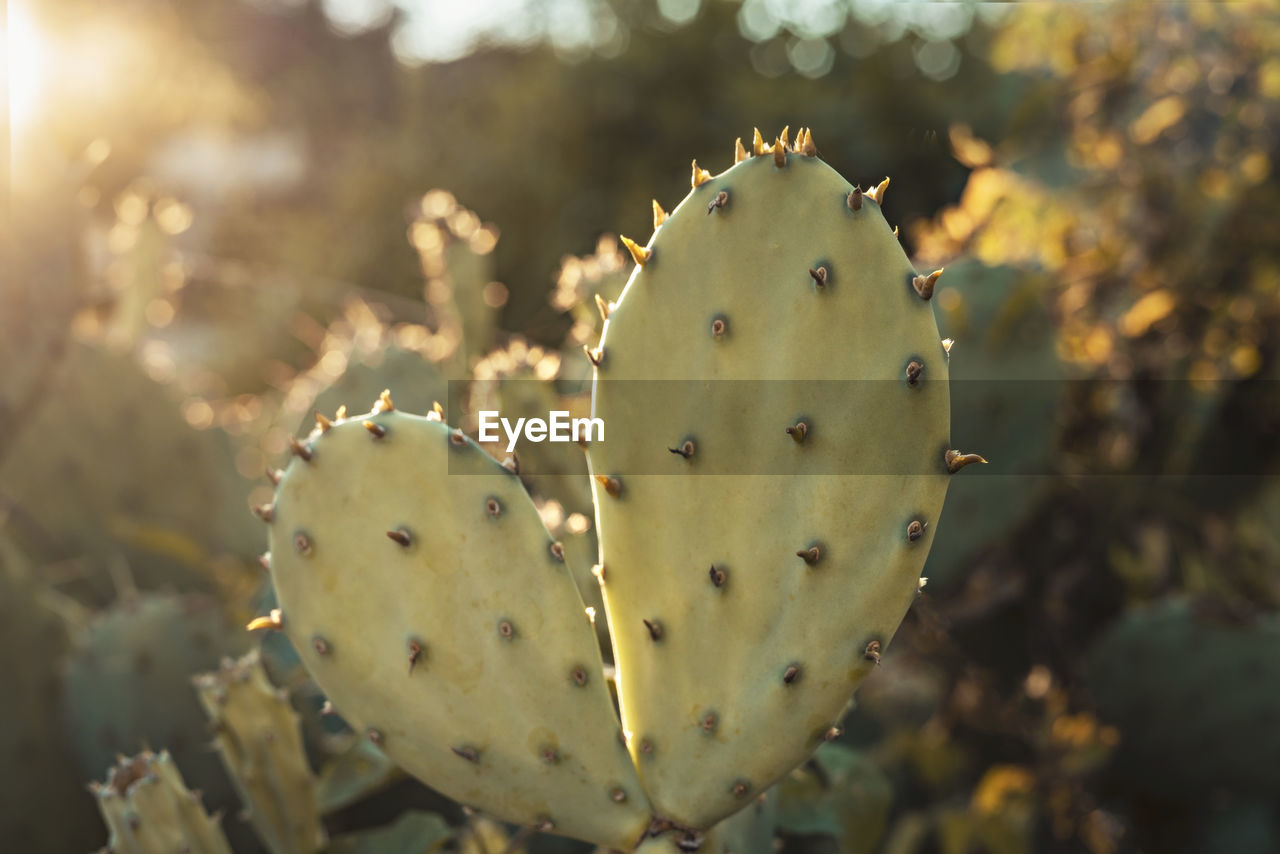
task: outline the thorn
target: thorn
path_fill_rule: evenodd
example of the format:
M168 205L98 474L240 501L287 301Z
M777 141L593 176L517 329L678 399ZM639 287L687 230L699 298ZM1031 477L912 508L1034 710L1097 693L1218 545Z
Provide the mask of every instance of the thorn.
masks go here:
M771 153L771 147L766 144L758 128L755 128L753 134L752 152L753 156L759 156L767 153Z
M740 798L746 796L750 790L750 783L741 780L734 783L730 790L734 797Z
M897 239L899 238L899 226L895 225L892 232L894 238Z
M788 146L789 125L783 128L777 139L777 146L780 146L785 151Z
M949 355L954 344L954 339L950 338L945 338L940 342L945 355L949 356Z
M591 574L601 583L603 583L605 579L605 568L603 564L596 564L591 567Z
M496 497L490 497L486 499L485 505L486 511L491 518L496 518L501 514L502 510L501 504Z
M438 401L433 401L432 408L426 415L426 420L434 422L443 422L443 409L441 405Z
M409 531L402 527L386 531L386 536L399 545L408 548L412 543L412 537Z
M684 457L682 458L688 459L692 457L695 451L695 443L690 439L683 442L678 448L668 448L669 452Z
M451 747L452 752L456 755L472 763L478 763L479 759L479 755L475 748L467 746L461 747Z
M279 485L284 473L281 469L269 469L265 472L267 478L273 486Z
M776 167L781 168L785 167L786 163L786 146L784 141L780 137L775 139L775 142L772 147L772 151L774 162Z
M916 386L924 368L923 364L917 360L912 360L907 365L905 371L906 380L909 386Z
M514 452L502 460L501 465L513 474L519 475L520 469L518 457Z
M370 420L365 420L363 423L364 428L376 439L381 439L386 435L387 430L384 426Z
M917 596L919 597L922 593L928 582L928 578L923 576L918 580Z
M609 496L613 498L619 497L621 488L621 483L618 479L604 475L596 475L595 478L601 485Z
M309 447L303 444L296 439L291 437L289 441L291 453L300 458L305 462L310 462L313 457L313 452Z
M269 615L257 617L248 623L246 627L247 631L255 631L261 629L281 630L283 626L283 619L281 610L277 608L270 611Z
M808 548L796 552L796 555L804 560L806 564L813 565L818 563L822 556L820 546L815 544Z
M815 269L811 268L808 270L809 274L814 281L816 286L821 289L825 287L828 276L828 269L824 266L820 266Z
M787 667L783 675L783 682L787 685L793 684L799 677L801 671L799 665L794 665L794 664Z
M743 145L741 137L740 137L735 140L734 154L734 161L735 165L745 160L750 156Z
M335 420L342 420L346 418L347 412L347 408L345 404L338 406L335 415Z
M661 206L655 198L652 200L654 229L655 231L665 222L669 215Z
M274 518L274 505L269 503L253 506L253 512L266 523L271 523Z
M598 293L594 295L596 306L601 316L602 320L607 320L612 308L612 304L606 300Z
M586 356L593 366L599 367L603 358L603 348L600 347L594 348L584 344L582 349Z
M384 389L379 396L378 400L374 404L372 408L372 414L381 414L379 413L394 411L395 407L392 401L389 389Z
M943 269L939 269L925 276L915 276L912 280L912 285L917 293L922 299L927 301L932 297L937 280L943 272Z
M321 708L320 713L323 716L332 716L337 714L337 713L331 701L326 699Z
M631 255L636 264L642 269L649 260L651 256L651 251L641 246L626 236L621 236L620 239Z
M949 449L944 453L944 459L948 472L952 474L956 473L966 466L972 463L979 463L986 464L988 461L980 455L972 453L968 454L962 454L959 450Z
M271 567L270 562L271 555L269 551L259 556L258 561L261 567L265 570L269 571Z
M703 717L701 721L701 727L703 731L709 733L715 730L718 722L718 717L714 711L708 711Z
M878 204L883 206L884 195L890 183L890 178L888 176L872 190L866 192L866 195Z
M796 443L800 443L804 441L809 430L807 423L803 420L798 420L795 425L787 427L785 431Z
M724 207L728 200L728 192L721 190L709 204L707 210L707 215L710 215L715 209Z
M800 147L800 153L805 156L817 156L817 151L816 146L813 141L811 129L805 129L803 143Z
M316 410L315 414L315 418L317 426L321 431L323 433L327 432L332 426L332 421L320 412Z
M449 439L451 443L458 446L462 446L466 444L466 437L462 430L458 428L454 428L450 433Z
M411 676L423 652L423 647L421 643L414 639L410 639L407 644L408 652L408 672Z
M381 731L375 728L369 728L367 731L367 737L371 743L380 748L382 747L385 741L385 737Z
M881 662L881 643L877 640L872 640L867 645L864 651L864 659L872 661L878 666Z
M313 648L318 655L324 656L329 654L331 648L327 640L318 635L313 638L311 643Z
M847 207L852 211L856 212L862 208L863 192L860 187L855 187L849 193L846 200Z
M727 331L727 319L722 316L720 316L713 319L711 326L711 333L714 339L718 340L724 336Z
M907 538L909 542L914 542L920 539L924 535L925 524L917 519L910 522L907 528Z
M722 568L718 568L712 564L709 570L709 577L713 585L718 588L723 586L727 579L727 571Z
M293 536L293 544L297 552L303 556L309 556L312 550L312 544L306 532L302 531L297 531Z
M711 174L706 170L699 167L695 158L692 162L692 175L691 182L694 189L711 180Z
M552 831L555 827L554 822L548 817L544 817L533 826L535 830L546 833Z
M548 550L552 557L557 561L562 563L565 561L563 544L557 541L551 543L548 548Z
M660 640L663 634L663 628L660 622L643 619L642 621L647 629L652 640L656 642Z
M837 726L831 726L823 733L823 740L829 742L838 739L843 732L841 728Z

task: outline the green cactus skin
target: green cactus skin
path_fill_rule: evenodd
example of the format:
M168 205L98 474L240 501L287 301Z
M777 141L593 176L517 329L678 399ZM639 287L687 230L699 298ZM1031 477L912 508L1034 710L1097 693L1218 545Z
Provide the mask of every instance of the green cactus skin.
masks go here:
M93 619L77 639L63 675L63 695L70 740L84 773L109 766L118 754L131 754L145 746L169 751L185 770L188 779L203 792L211 809L233 807L235 798L220 762L208 748L208 723L191 683L192 676L218 666L223 656L239 654L247 647L246 638L229 625L211 598L195 595L146 594L124 601Z
M397 412L386 394L372 413L330 423L295 445L295 457L281 478L273 506L260 510L270 529L270 569L281 611L250 626L281 627L299 650L305 665L340 714L406 770L463 804L505 819L629 851L648 827L651 812L621 739L594 635L572 577L518 478L437 416L420 417Z
M1122 739L1114 761L1114 773L1132 787L1150 794L1197 802L1203 797L1206 780L1223 790L1261 799L1280 797L1280 694L1280 621L1275 614L1254 618L1233 615L1204 602L1174 599L1130 613L1098 639L1089 655L1088 681L1101 718L1119 727Z
M200 675L194 680L198 695L215 733L214 743L248 813L250 821L272 854L312 854L322 849L327 840L320 818L316 783L308 763L301 735L299 718L286 697L270 683L255 650L238 661L225 660L218 671Z
M97 840L99 825L89 801L83 797L83 776L77 769L62 732L58 677L61 661L69 642L64 621L44 604L44 592L22 554L0 532L0 651L0 684L4 685L6 701L0 704L0 768L13 769L0 780L0 836L7 851L30 852L87 850Z
M742 807L811 754L834 728L914 599L947 486L949 465L947 364L930 303L916 289L929 293L937 276L917 277L880 210L882 188L862 194L815 156L808 136L794 151L781 140L714 178L694 166L694 190L657 229L648 247L631 249L639 264L603 329L592 412L607 424L606 440L589 448L601 549L601 582L613 637L623 724L642 781L660 817L704 829ZM847 381L838 394L818 396L812 380ZM864 465L887 475L831 474ZM924 371L908 382L913 361Z
M107 850L112 854L172 854L179 851L194 854L231 854L232 850L217 819L211 818L202 805L199 795L188 790L176 765L167 752L158 753L144 752L130 759L122 758L112 769L105 784L94 784L91 788L110 833Z

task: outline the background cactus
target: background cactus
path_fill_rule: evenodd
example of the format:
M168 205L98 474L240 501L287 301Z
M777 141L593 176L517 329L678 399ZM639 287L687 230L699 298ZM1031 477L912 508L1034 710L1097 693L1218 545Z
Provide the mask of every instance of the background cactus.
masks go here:
M147 751L128 759L122 757L112 768L105 784L93 786L93 791L110 833L107 849L113 854L164 854L175 850L189 851L193 854L231 854L232 850L216 818L210 817L203 807L199 794L187 788L176 765L167 752L156 754Z

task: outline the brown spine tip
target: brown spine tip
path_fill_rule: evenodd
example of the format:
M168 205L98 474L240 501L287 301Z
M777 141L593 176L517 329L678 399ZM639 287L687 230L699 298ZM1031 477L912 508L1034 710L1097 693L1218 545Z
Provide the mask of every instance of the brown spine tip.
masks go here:
M884 196L890 183L890 178L886 177L882 182L876 186L873 190L867 191L866 195L878 204L883 205Z
M391 397L389 389L384 389L380 394L378 399L374 404L372 408L372 414L394 411L395 407Z
M312 550L312 544L308 535L303 531L297 531L293 536L293 544L296 550L300 555L307 556L311 554Z
M254 506L253 509L254 514L267 523L271 523L274 519L274 504L269 503Z
M863 190L859 187L854 187L847 196L846 200L846 204L849 209L854 212L858 211L862 208L863 200Z
M423 653L423 646L421 642L415 639L410 639L407 644L408 656L408 672L411 676L415 668Z
M739 780L732 785L730 790L732 795L737 798L741 798L746 796L750 792L751 788L750 783L744 780Z
M496 518L502 513L502 506L496 497L490 497L486 499L485 504L486 513L491 517Z
M817 287L822 289L826 286L828 275L828 269L824 266L820 266L816 268L811 268L807 271Z
M477 750L470 746L463 746L461 747L451 747L451 751L456 755L471 763L479 763L479 754Z
M713 585L718 588L723 586L727 580L727 572L724 568L719 568L712 564L709 570L709 577Z
M316 410L315 414L315 418L318 429L323 433L327 432L332 426L332 421L320 412Z
M387 430L384 426L370 420L364 420L363 427L376 439L381 439L386 435Z
M943 272L943 269L939 269L925 276L915 276L912 280L912 286L922 300L930 300L933 295L936 283L938 279Z
M563 543L557 541L551 543L548 548L549 553L553 559L559 562L565 562Z
M820 546L815 544L806 549L803 549L796 552L796 556L801 558L809 565L815 565L820 561L822 554Z
M311 644L313 648L318 655L324 656L328 655L331 649L329 642L321 636L317 635L312 638Z
M948 449L944 455L944 460L949 473L954 474L972 463L979 463L986 464L987 460L978 454L972 453L966 454L954 449Z
M830 726L823 734L823 740L829 742L838 739L843 732L841 728L837 726Z
M779 168L785 167L787 154L785 142L780 137L775 139L772 149L773 158L775 166Z
M708 205L707 210L707 214L710 215L715 209L722 208L727 204L729 197L727 191L721 190Z
M450 431L449 438L451 443L457 446L462 446L466 444L466 437L463 431L459 428L455 428Z
M907 384L912 387L916 386L923 371L924 367L920 361L916 360L912 360L906 365L905 374Z
M718 723L718 715L713 711L708 711L703 717L700 724L703 731L709 733L714 731Z
M796 443L800 443L804 441L809 430L808 424L803 420L799 420L792 426L788 426L785 431Z
M534 829L540 832L547 833L555 829L555 824L553 820L548 817L543 817L534 825Z
M282 612L279 608L270 610L268 615L258 617L249 622L246 627L248 631L255 631L260 629L281 630L283 627L283 617Z
M799 678L801 671L800 666L794 664L787 667L783 675L783 683L787 685L791 685Z
M515 633L514 626L509 620L503 619L498 623L498 631L501 637L509 640L513 638Z
M656 230L665 222L669 215L661 206L655 198L652 202L653 210L653 227Z
M610 792L610 799L616 803L624 803L627 799L627 795L624 789L620 787L615 787Z
M699 167L695 158L692 162L692 175L691 180L692 188L695 189L712 179L708 171Z
M608 301L604 299L605 298L598 293L594 295L594 300L602 321L608 320L610 314L612 309L612 304Z
M412 536L407 529L402 527L386 531L386 536L399 545L406 548L412 544Z
M619 497L621 490L621 483L619 479L603 475L596 475L594 479L603 487L605 491L610 497L615 498Z
M652 641L658 641L663 637L663 627L660 622L643 619L642 621L649 633Z
M917 541L923 536L925 529L925 524L917 519L911 521L907 527L907 538L909 542L913 542Z
M867 645L864 651L864 659L872 661L878 666L881 662L881 643L877 640L872 640Z
M691 458L694 454L695 450L695 444L692 439L687 439L682 444L677 447L671 448L667 448L669 452L687 459Z
M713 339L719 340L727 333L727 319L723 317L717 317L712 320L710 329Z
M619 238L631 255L634 261L639 267L643 268L650 258L652 254L650 250L640 245L624 235Z
M513 474L518 475L520 471L518 456L514 452L502 460L501 465Z
M371 743L380 748L385 744L385 737L383 733L376 728L371 727L366 730L366 736Z
M588 345L584 344L582 348L584 353L593 366L599 367L603 359L603 347L592 348Z
M268 469L266 473L266 477L273 486L278 486L282 479L284 474L283 470L277 469Z
M745 160L750 156L746 150L740 137L735 140L734 153L734 161L735 165Z
M571 679L577 686L586 686L588 679L588 674L585 668L581 666L576 666L572 668L570 673Z
M313 457L313 450L308 446L291 437L289 441L290 449L291 453L306 462L310 462Z
M268 551L259 556L258 561L260 566L265 570L270 571L271 567L271 553Z

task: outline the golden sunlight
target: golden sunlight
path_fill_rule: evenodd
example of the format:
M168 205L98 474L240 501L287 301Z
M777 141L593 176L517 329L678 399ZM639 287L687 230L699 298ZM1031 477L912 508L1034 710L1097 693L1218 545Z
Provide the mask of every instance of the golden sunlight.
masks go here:
M24 4L17 2L9 2L5 46L5 61L8 73L11 127L15 133L21 133L37 115L48 62L47 45L41 32Z

